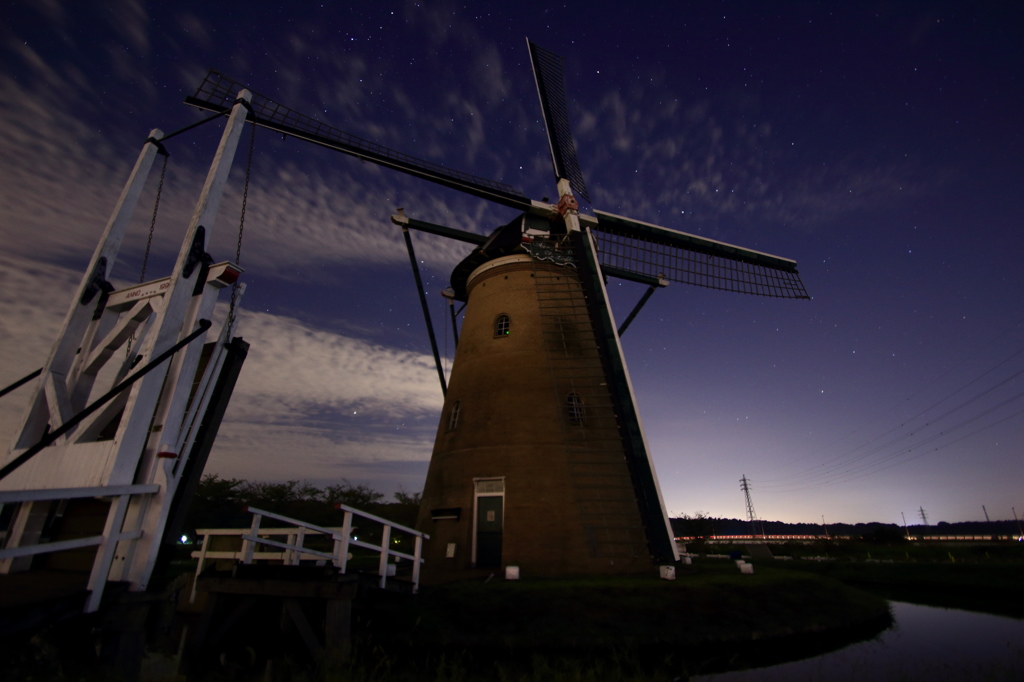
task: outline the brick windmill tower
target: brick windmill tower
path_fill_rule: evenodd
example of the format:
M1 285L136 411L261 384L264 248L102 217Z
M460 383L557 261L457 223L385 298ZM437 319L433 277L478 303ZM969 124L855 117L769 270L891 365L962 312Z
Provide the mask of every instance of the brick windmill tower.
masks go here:
M467 304L449 384L442 371L432 331L431 339L445 400L423 494L417 527L431 536L425 552L425 580L451 580L513 567L527 575L613 574L647 572L678 557L620 344L620 334L656 288L675 282L751 294L785 298L808 298L794 261L596 210L591 215L580 211L577 195L589 202L568 123L561 59L527 41L552 155L558 202L532 200L513 188L396 152L333 128L253 92L249 116L253 123L518 210L519 216L485 236L413 219L400 210L391 220L402 227L426 312L409 228L462 241L474 248L451 274L451 298ZM649 289L621 327L616 325L604 285L609 276L647 284ZM225 112L243 85L213 71L187 103L212 111Z

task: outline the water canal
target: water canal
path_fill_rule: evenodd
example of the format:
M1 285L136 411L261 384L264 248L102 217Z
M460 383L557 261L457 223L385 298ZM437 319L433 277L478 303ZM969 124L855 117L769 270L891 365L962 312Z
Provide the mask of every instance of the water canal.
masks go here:
M891 602L894 625L875 637L820 656L756 669L692 677L703 682L843 681L850 680L881 682L924 680L939 682L954 680L1024 680L1024 620L979 613L896 602Z

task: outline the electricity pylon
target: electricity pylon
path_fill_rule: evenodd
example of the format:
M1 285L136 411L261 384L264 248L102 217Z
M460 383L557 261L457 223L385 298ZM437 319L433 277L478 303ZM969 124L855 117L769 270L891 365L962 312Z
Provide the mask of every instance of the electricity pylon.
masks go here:
M742 492L744 491L748 520L751 526L752 539L756 537L759 523L754 509L750 492L750 484L744 473L740 480ZM764 535L763 524L760 533L763 538Z

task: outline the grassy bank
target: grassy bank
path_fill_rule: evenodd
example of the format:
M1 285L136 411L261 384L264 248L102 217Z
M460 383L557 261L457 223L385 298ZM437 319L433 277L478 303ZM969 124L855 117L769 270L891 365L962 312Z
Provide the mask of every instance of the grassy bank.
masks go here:
M874 543L852 540L771 545L774 555L795 558L784 563L786 568L830 578L889 599L1024 618L1024 542L918 542ZM720 552L743 551L745 547L729 545L708 545L708 551ZM828 561L810 561L809 558L826 558Z
M739 667L780 649L780 643L799 633L802 650L836 647L835 635L873 634L889 623L886 601L824 577L759 564L754 575L740 575L732 562L699 559L692 567L683 567L675 581L640 578L468 582L425 588L417 597L379 593L364 601L356 615L363 643L361 658L368 651L377 652L377 665L386 665L389 679L438 679L425 674L427 670L448 671L443 679L517 679L671 679L689 673ZM740 651L752 658L746 661L737 658ZM364 672L369 661L361 659Z
M906 562L880 563L835 561L831 562L793 562L791 568L840 581L888 599L948 608L954 608L1024 618L1024 565L1008 563L928 563Z
M765 638L801 631L833 628L854 621L871 619L886 607L879 600L828 579L759 564L754 575L740 575L731 561L701 561L680 571L675 582L647 578L584 578L580 579L468 582L426 588L412 601L385 595L373 602L374 617L387 616L389 637L430 641L438 645L472 645L499 641L509 647L547 645L569 646L627 642L656 642L700 645L711 642Z
M1012 549L985 547L885 547L847 543L840 547L796 547L810 556L841 555L844 559L824 561L756 561L754 575L742 575L728 559L696 558L692 566L679 566L676 581L639 578L524 579L513 583L498 578L424 587L418 596L370 591L356 600L354 616L354 657L346 662L333 661L312 671L308 657L293 665L275 653L273 680L333 680L338 682L502 680L522 682L536 681L672 680L690 675L766 664L815 655L876 634L889 623L886 598L1022 617L1022 568Z

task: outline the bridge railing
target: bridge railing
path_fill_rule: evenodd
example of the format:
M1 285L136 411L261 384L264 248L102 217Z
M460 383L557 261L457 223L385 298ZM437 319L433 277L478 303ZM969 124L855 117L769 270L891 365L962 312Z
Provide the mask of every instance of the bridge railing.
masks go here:
M330 562L344 574L349 569L350 549L354 546L370 550L380 555L377 564L378 586L383 589L390 574L394 576L392 558L412 561L412 590L418 591L422 559L422 544L429 536L413 529L345 505L337 505L344 514L342 527L324 527L253 507L246 509L254 516L249 528L198 529L197 534L203 537L201 549L192 553L192 557L198 559L196 574L197 579L209 560L228 559L250 564L256 561L276 561L288 565L297 565L302 561ZM354 519L363 519L381 525L381 538L379 544L360 540L355 534ZM211 547L211 539L225 536L240 538L240 542L234 545L237 549L222 550ZM306 546L307 537L327 536L331 542L331 552ZM413 550L411 554L392 546L397 543L396 532L413 538ZM261 527L265 518L288 525L285 527ZM197 594L193 586L192 601ZM271 538L284 538L283 542Z
M133 496L152 495L160 491L160 486L156 484L139 484L135 485L94 486L88 487L0 491L0 506L85 498L106 498L111 500L103 530L98 535L32 544L17 543L13 546L0 548L0 573L20 572L27 569L20 567L15 563L37 555L97 547L86 588L89 593L84 609L86 613L93 613L99 608L114 558L117 545L121 542L134 542L143 536L143 530L139 528L128 530L122 529L129 504Z

